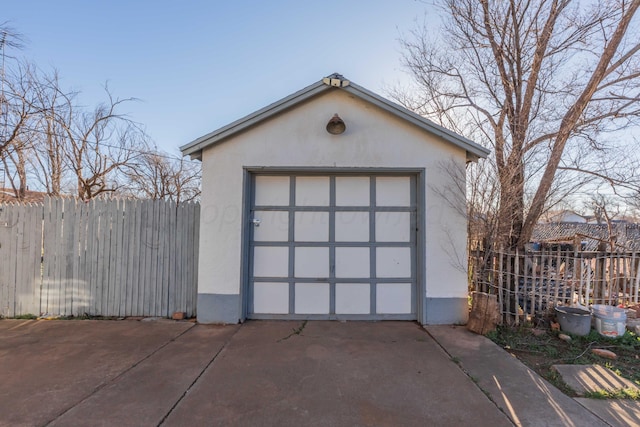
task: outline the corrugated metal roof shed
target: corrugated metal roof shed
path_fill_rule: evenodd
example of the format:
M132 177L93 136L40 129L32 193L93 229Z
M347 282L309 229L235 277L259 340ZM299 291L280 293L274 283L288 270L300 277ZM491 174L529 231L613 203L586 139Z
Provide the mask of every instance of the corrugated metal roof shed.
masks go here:
M596 251L601 242L610 242L609 229L606 224L568 223L558 222L560 223L552 223L538 224L534 229L532 237L532 242L570 242L581 241L584 245L583 250L590 251ZM616 243L619 249L626 250L640 250L640 224L630 223L612 223L612 233L616 238Z

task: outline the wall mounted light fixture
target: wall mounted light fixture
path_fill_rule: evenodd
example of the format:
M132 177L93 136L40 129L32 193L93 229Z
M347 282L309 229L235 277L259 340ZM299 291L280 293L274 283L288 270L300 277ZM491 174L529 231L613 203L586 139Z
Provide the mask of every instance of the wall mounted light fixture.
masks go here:
M329 121L326 127L327 132L333 135L338 135L343 133L346 129L346 125L342 119L340 118L338 114L334 114L334 115Z

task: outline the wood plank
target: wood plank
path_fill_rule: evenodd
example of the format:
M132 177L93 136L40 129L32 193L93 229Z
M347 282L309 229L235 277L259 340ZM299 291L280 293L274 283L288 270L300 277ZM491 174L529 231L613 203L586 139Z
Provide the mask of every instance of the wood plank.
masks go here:
M51 217L51 201L49 197L45 197L43 204L43 224L42 259L42 280L40 302L40 314L42 315L47 312L48 308L49 283L50 272L49 249L52 243L51 240L51 229L50 225Z
M132 250L133 261L131 267L131 278L132 282L131 293L131 315L136 316L142 316L144 312L141 302L140 296L141 290L143 287L140 278L140 272L142 264L145 261L141 258L142 222L143 202L139 201L135 201L135 217L134 219L135 229L133 233Z
M24 306L23 292L25 291L25 283L28 279L25 275L25 265L29 263L28 256L28 215L27 206L21 203L18 207L19 219L16 225L17 237L17 259L14 286L14 311L15 315L28 314L34 314L32 313L23 312Z
M11 317L15 317L15 271L17 260L17 253L16 249L17 239L16 226L18 215L15 205L9 204L3 208L6 212L4 226L6 231L7 241L5 245L6 248L7 262L3 263L5 266L3 275L4 279L2 307L3 316Z
M132 229L131 225L131 210L133 204L131 200L124 199L122 200L123 206L123 222L121 243L122 247L121 264L121 270L120 279L121 283L120 304L119 310L120 312L120 316L126 317L131 315L130 305L131 285L129 274L129 266L131 262L130 246Z
M97 237L99 218L98 220L97 209L95 200L91 200L86 204L87 210L87 233L86 252L85 281L87 282L88 294L88 298L86 312L90 315L97 315L97 271L96 267L97 261L98 235Z
M84 223L82 216L83 212L82 207L84 203L76 199L73 204L74 216L74 226L73 269L72 273L73 275L72 310L71 314L75 316L81 316L85 298L83 281L80 276L80 266L82 253L81 249L84 233L83 231Z
M176 297L180 310L186 310L187 306L187 298L186 287L189 285L185 273L189 269L188 253L188 248L187 241L189 236L185 231L185 224L188 219L188 205L182 203L179 208L176 224L176 229L177 249L178 259L183 260L183 262L176 264L176 271L177 281L179 285L176 291Z
M53 290L54 282L53 278L54 272L54 263L55 227L52 227L55 206L52 198L46 197L44 203L44 207L43 212L44 216L43 233L44 237L43 246L43 289L42 287L43 300L41 300L41 307L42 315L49 313L53 300Z
M510 280L509 291L510 295L506 303L507 306L506 311L511 313L511 302L513 302L513 320L517 326L520 322L519 304L518 295L519 282L520 276L519 272L520 258L524 256L516 249L514 252L509 251L510 256L509 266L514 265L514 271ZM523 295L523 300L526 305L526 295ZM526 310L523 309L523 314L526 318Z
M116 316L117 314L116 310L117 290L115 282L117 265L117 235L118 213L118 200L108 200L109 232L109 236L108 255L106 259L108 260L107 269L107 282L106 282L108 293L107 302L107 306L105 315L110 316Z
M88 249L88 244L91 239L89 233L89 224L91 208L91 204L86 202L79 202L79 218L80 222L79 233L78 260L76 273L79 287L78 288L79 300L76 306L77 315L82 316L90 313L92 298L92 291L89 271L91 258Z
M172 233L171 226L172 222L172 218L176 213L176 204L172 202L165 202L165 213L164 228L163 260L163 290L164 300L163 309L168 317L171 317L174 311L170 306L171 280L170 276L173 269L171 264L175 261L175 256L173 252L171 243Z
M101 268L103 272L102 278L103 296L102 308L101 315L106 316L111 316L112 299L111 276L111 265L110 267L112 252L111 254L113 236L112 235L113 224L114 220L113 216L113 205L106 199L102 201L104 203L103 220L104 227L102 228L104 242L103 243L102 252L100 256Z
M144 295L146 291L147 284L146 283L146 273L145 275L147 261L146 257L147 253L145 249L147 243L146 239L148 226L147 227L148 219L148 201L140 201L140 211L139 215L140 233L138 243L140 261L137 269L138 285L138 296L137 294L139 315L142 316L148 315L148 311L146 309Z
M532 254L531 281L532 286L535 286L538 281L542 282L541 278L538 277L538 273L537 268L541 260L537 254ZM528 307L524 307L525 314L527 312L527 308L529 309L529 314L533 317L532 310L533 312L533 305L530 300Z
M64 199L64 214L63 243L64 253L62 254L63 264L63 276L61 283L63 288L64 302L63 311L59 314L67 315L71 315L73 311L75 280L73 273L77 242L76 239L76 225L75 199Z
M167 274L168 274L168 312L171 314L177 311L182 311L177 304L177 297L176 293L179 292L179 288L180 284L176 277L176 265L179 259L177 250L176 231L177 217L180 211L180 207L177 203L170 211L168 227L167 228L169 235L169 240L168 247L172 249L172 255L169 259L168 265L169 267Z
M188 285L188 312L190 309L190 316L195 316L196 314L197 293L199 261L200 212L201 214L200 204L194 203L190 203L189 217L192 224L192 238L190 242L191 251L189 256L189 260L191 275L191 279Z
M10 205L0 203L0 258L2 262L0 265L0 315L7 317L9 314L9 308L11 304L9 300L9 266L11 262L10 242L11 238L11 230L9 226Z
M193 241L193 229L191 204L188 203L184 205L184 213L186 214L183 223L183 229L182 233L184 237L183 240L183 256L186 261L184 265L183 274L183 280L182 295L183 303L187 308L190 304L190 285L192 282L193 273L191 252Z
M117 226L117 204L112 200L108 200L108 225L109 223L107 252L104 258L106 262L106 272L107 272L105 285L107 290L107 301L105 313L106 316L113 316L117 314L114 312L115 302L115 295L117 291L115 288L115 271L116 253L115 246L117 242L116 230Z
M97 279L97 289L99 290L98 299L99 304L98 307L97 315L107 315L108 309L108 267L110 236L110 222L108 206L105 200L100 200L96 202L99 207L99 228L98 233L99 244L96 267L98 272Z
M192 281L192 275L193 271L192 266L191 250L193 241L193 234L191 209L191 205L188 203L184 205L184 211L185 215L183 223L183 229L181 233L183 236L183 249L182 253L185 260L183 271L182 288L181 290L183 303L185 307L189 307L190 303L190 285Z
M151 201L147 200L144 203L144 208L142 216L143 224L141 247L141 258L143 261L142 265L143 269L140 270L141 280L143 286L140 290L140 300L143 310L143 315L150 316L151 314L149 297L151 284L150 276L151 262L151 252L150 248L152 236L152 229L153 207Z
M25 249L26 245L25 238L25 229L26 211L24 203L16 206L16 212L18 215L15 224L15 237L16 241L15 252L16 256L15 271L15 277L12 284L10 297L13 301L13 310L14 316L28 313L21 312L21 297L20 295L25 278L23 275L23 266L26 260L26 253Z
M27 229L29 232L29 251L27 258L29 261L26 274L29 279L29 286L26 290L29 294L29 304L26 308L27 311L36 315L40 315L40 300L41 274L41 267L42 261L41 257L42 249L42 206L39 204L31 204L29 210L29 224Z
M153 210L152 221L152 229L150 250L151 260L150 276L151 292L149 296L150 302L150 314L153 316L159 316L158 304L160 297L160 293L158 283L158 259L159 237L160 232L159 221L160 209L159 205L156 201L152 201Z
M61 267L61 258L63 255L63 249L61 249L62 239L63 215L63 199L52 199L54 209L51 226L53 228L54 244L52 248L50 248L52 257L52 278L51 276L53 294L49 296L53 299L49 307L48 315L56 315L60 314L62 306L63 291L61 285L62 276Z
M637 304L640 297L640 259L638 259L638 253L634 251L633 256L633 260L634 272L635 276L634 283L633 300L634 304Z
M127 281L127 252L126 252L128 241L125 228L127 224L126 220L127 210L127 201L124 199L120 199L120 206L118 236L118 265L116 281L119 290L117 303L118 309L118 316L123 318L126 314L126 303L128 282Z
M168 221L167 212L167 203L162 200L157 200L156 202L159 208L159 231L158 250L157 254L158 258L157 278L158 282L157 286L158 292L158 296L157 300L159 316L167 317L171 315L168 314L167 287L165 269L167 264L166 251L166 242L167 230L166 226Z

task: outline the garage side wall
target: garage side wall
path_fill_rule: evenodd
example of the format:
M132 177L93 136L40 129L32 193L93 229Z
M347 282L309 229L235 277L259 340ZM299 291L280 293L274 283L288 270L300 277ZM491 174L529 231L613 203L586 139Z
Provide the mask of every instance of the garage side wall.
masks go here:
M335 90L319 96L212 147L203 150L203 192L201 197L200 258L198 277L198 321L205 323L237 323L242 317L243 204L246 186L246 168L257 169L261 167L292 168L408 168L425 170L423 226L425 239L424 258L422 275L425 279L425 293L420 296L422 309L418 319L423 323L464 323L467 319L466 244L466 221L464 217L464 196L454 191L461 186L453 180L456 175L464 179L465 151L345 92ZM329 120L336 112L346 122L347 130L341 135L329 135L324 128Z

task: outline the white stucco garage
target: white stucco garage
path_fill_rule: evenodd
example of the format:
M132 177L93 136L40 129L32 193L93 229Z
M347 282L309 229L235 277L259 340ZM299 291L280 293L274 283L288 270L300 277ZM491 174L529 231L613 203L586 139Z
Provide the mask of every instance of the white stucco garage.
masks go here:
M202 184L197 314L199 323L235 323L247 318L274 319L416 320L423 324L460 323L467 320L466 241L466 219L451 201L457 198L442 196L458 188L450 169L464 170L466 163L488 155L488 150L334 74L254 113L181 147L183 154L202 160L203 171Z

